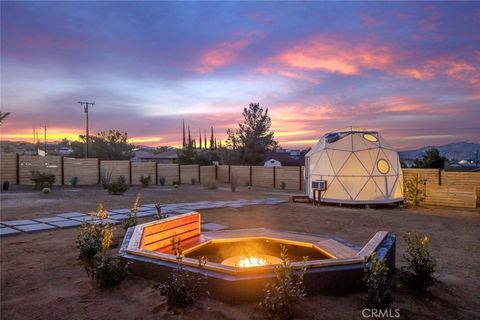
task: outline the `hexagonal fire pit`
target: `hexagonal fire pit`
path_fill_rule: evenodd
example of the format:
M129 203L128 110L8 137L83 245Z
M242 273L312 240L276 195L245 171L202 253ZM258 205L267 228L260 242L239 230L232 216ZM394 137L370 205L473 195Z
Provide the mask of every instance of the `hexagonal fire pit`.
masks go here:
M362 278L366 260L375 250L378 257L387 259L388 266L393 270L395 261L395 236L383 231L379 232L361 249L340 239L316 234L271 230L263 228L230 230L207 232L200 232L200 214L196 212L190 213L139 225L127 231L119 256L124 261L134 262L129 267L132 272L141 276L161 281L167 278L172 268L179 267L173 250L172 239L179 239L184 256L181 262L189 271L204 274L207 278L207 284L212 297L228 302L243 302L261 299L263 284L275 278L274 268L281 263L280 254L282 246L286 246L293 268L300 268L305 264L307 269L304 279L307 294L322 293L342 293L356 291L363 287ZM207 258L207 263L200 268L199 263L200 256Z

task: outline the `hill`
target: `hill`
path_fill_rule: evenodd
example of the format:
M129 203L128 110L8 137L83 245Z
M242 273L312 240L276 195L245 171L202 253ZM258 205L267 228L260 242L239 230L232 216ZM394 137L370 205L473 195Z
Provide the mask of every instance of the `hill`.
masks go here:
M398 152L401 159L414 159L422 157L428 149L434 147L439 150L441 155L451 160L476 160L477 154L480 158L480 144L476 143L462 142L457 142L439 146L428 146L413 150L402 151Z

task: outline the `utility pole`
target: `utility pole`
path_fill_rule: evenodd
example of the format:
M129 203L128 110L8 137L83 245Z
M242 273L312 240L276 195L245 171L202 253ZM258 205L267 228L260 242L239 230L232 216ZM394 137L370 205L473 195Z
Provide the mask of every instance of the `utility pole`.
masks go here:
M85 158L88 158L89 156L89 118L88 114L89 110L89 106L92 106L96 103L92 102L79 102L81 101L77 102L82 106L84 107L84 111L86 115L86 143Z
M44 147L45 157L47 154L47 139L46 141L47 133L47 127L45 124L44 129Z

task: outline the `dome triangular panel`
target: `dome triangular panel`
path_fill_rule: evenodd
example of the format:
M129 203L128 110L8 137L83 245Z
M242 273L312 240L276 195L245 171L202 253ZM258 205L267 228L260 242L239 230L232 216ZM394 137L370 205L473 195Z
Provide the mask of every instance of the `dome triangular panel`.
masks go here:
M327 149L327 151L328 157L333 168L335 174L339 174L338 173L350 155L352 153L347 151L331 150Z
M337 174L340 176L368 176L369 174L362 163L360 161L356 156L355 153L351 153L349 157L343 166Z
M325 192L323 193L322 197L324 198L328 198L335 199L339 197L350 200L350 196L348 193L338 180L337 177L327 184L327 188Z
M337 178L342 185L346 190L348 192L352 199L355 199L366 183L368 182L369 178L367 177L339 177Z

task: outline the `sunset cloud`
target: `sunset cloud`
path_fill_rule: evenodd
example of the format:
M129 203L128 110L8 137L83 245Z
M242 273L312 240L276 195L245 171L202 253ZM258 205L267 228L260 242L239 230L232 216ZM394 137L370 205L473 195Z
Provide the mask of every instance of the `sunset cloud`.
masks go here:
M234 61L238 56L239 52L247 46L253 41L249 39L242 39L235 41L231 42L229 41L221 43L201 54L200 60L196 70L201 73L207 73L212 71Z

